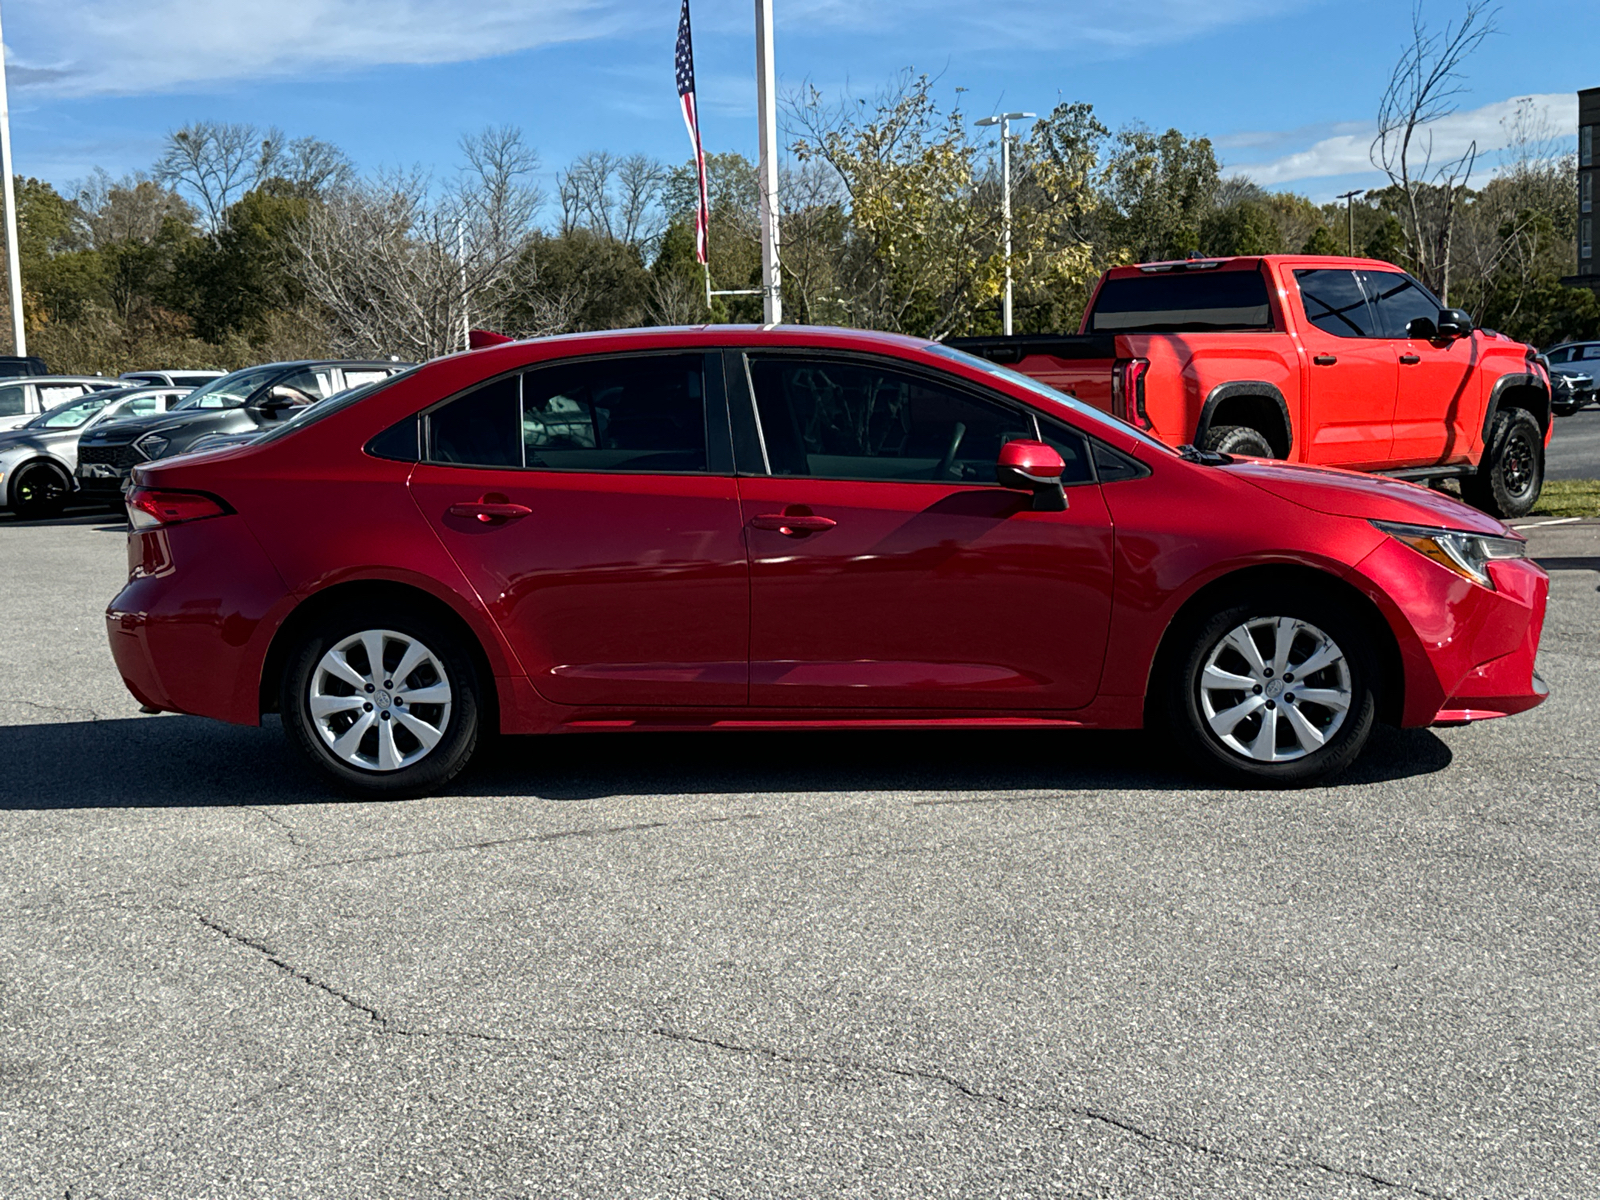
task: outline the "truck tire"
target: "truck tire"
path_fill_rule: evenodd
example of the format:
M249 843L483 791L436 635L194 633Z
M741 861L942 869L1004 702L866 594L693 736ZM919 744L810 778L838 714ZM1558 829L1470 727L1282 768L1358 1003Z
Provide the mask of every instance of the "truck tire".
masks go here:
M1247 426L1219 426L1208 430L1203 440L1202 449L1230 454L1271 459L1277 457L1272 447L1260 432Z
M1525 409L1504 409L1497 413L1491 425L1484 456L1476 473L1462 480L1462 496L1472 505L1489 514L1504 519L1523 516L1533 508L1541 494L1545 465L1543 434L1534 416Z

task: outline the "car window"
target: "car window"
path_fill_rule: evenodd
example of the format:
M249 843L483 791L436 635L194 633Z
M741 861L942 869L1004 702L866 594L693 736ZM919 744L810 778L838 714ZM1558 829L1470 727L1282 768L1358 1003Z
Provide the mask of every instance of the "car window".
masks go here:
M1138 332L1163 333L1232 330L1270 331L1273 326L1267 287L1259 269L1139 273L1107 279L1095 297L1089 323L1090 332Z
M1408 276L1397 272L1366 271L1361 274L1371 305L1376 310L1378 326L1384 337L1405 339L1407 324L1414 319L1423 318L1436 323L1442 307L1439 301Z
M0 387L0 417L5 417L21 415L27 411L26 387L22 385L15 385L7 387Z
M259 388L281 372L282 368L276 365L242 370L213 380L192 392L176 407L182 409L211 409L239 407Z
M771 474L841 479L994 483L999 449L1006 441L1036 437L1032 416L1006 405L981 399L931 379L874 363L822 358L754 355L746 358Z
M344 368L343 372L345 388L352 388L362 386L386 378L390 372L383 369L358 369Z
M337 388L334 381L334 372L329 368L308 368L294 372L279 380L274 381L273 389L290 388L293 393L307 396L311 402L326 398L341 389Z
M1369 309L1366 296L1354 271L1330 269L1295 270L1308 320L1323 332L1342 338L1380 337L1377 325Z
M708 468L702 354L613 358L544 367L527 372L523 378L521 427L526 466L533 468L599 471L705 472Z
M101 394L87 397L74 403L67 404L49 411L29 423L31 427L55 429L72 429L82 425L114 400L112 394Z
M1574 353L1574 348L1562 348L1547 352L1546 357L1549 362L1553 364L1564 363L1570 361Z
M522 467L523 451L520 433L521 413L521 376L512 375L487 383L435 410L428 417L429 460L440 463L489 467Z
M1591 360L1600 359L1600 344L1591 344L1583 347L1582 360Z
M157 395L137 397L131 400L120 410L121 415L132 416L152 415L164 411L169 398Z
M83 384L55 384L53 385L38 385L41 407L49 409L81 396L88 390Z

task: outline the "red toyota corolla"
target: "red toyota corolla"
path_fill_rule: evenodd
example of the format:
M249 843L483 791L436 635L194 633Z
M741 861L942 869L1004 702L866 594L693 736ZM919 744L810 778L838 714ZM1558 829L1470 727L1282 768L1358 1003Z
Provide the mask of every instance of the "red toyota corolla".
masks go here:
M374 794L436 790L465 766L485 729L519 734L625 730L1003 726L1130 728L1159 723L1196 761L1243 781L1285 786L1330 776L1358 756L1376 719L1413 727L1520 713L1547 694L1534 669L1548 580L1501 523L1419 486L1334 471L1172 450L1122 423L1012 371L923 340L818 328L707 327L583 335L509 344L448 358L321 404L253 443L139 467L130 497L130 581L108 610L110 644L126 684L145 706L252 724L277 711L294 742L337 781Z

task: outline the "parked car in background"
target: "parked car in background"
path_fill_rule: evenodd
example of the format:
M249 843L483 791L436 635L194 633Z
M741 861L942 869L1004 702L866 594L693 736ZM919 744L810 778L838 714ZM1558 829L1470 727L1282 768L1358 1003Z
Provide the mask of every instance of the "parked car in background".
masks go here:
M187 394L188 389L167 387L133 387L95 391L31 418L25 425L0 435L0 504L23 519L41 519L58 515L71 497L79 438L89 430L118 419L158 414L167 411Z
M128 387L126 383L99 376L41 376L22 379L0 379L0 431L14 429L26 423L38 414L80 397L90 392Z
M0 356L0 379L35 376L45 376L51 373L44 361L36 356Z
M77 481L81 491L114 500L121 493L134 465L185 452L194 441L208 434L254 433L282 424L301 410L339 392L387 378L410 365L392 362L330 360L277 363L248 368L217 378L195 390L169 412L115 423L92 431L80 439Z
M803 326L643 330L539 339L437 359L398 379L328 401L238 447L139 464L128 496L130 581L107 609L109 643L126 684L143 706L253 724L278 711L288 738L340 785L389 796L439 788L464 767L484 733L918 727L1161 728L1165 746L1250 786L1307 784L1348 766L1378 720L1419 727L1521 713L1547 694L1534 669L1549 580L1503 523L1433 490L1366 475L1169 448L1149 434L1020 374L923 339Z
M1525 514L1539 498L1551 425L1551 383L1533 348L1475 327L1466 312L1445 308L1422 284L1387 262L1354 258L1277 255L1153 263L1113 268L1102 277L1076 336L951 339L951 343L1017 369L1132 423L1170 445L1353 469L1430 482L1456 477L1470 503L1501 518Z
M166 371L135 371L123 373L119 378L130 382L157 385L179 386L191 389L203 386L215 379L222 377L226 373L219 370L195 370L182 369Z
M1546 351L1544 356L1549 363L1553 388L1552 409L1557 416L1569 416L1597 399L1597 381L1600 377L1600 342L1565 343Z

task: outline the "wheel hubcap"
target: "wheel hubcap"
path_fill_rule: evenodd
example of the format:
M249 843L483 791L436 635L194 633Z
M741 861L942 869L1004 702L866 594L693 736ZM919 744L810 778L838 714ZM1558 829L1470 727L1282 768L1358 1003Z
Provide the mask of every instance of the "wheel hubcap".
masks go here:
M1522 494L1531 486L1533 471L1533 452L1527 438L1519 434L1508 443L1502 458L1502 477L1507 490L1514 494Z
M346 638L323 654L311 676L307 707L318 733L329 751L341 761L365 770L394 771L419 763L440 742L449 719L453 696L443 664L431 650L410 635L388 630L368 630Z
M1298 759L1322 747L1338 732L1348 713L1352 698L1350 667L1344 652L1323 631L1308 623L1290 617L1260 617L1237 626L1218 641L1207 656L1198 683L1201 712L1212 734L1230 751L1257 762L1284 762Z

